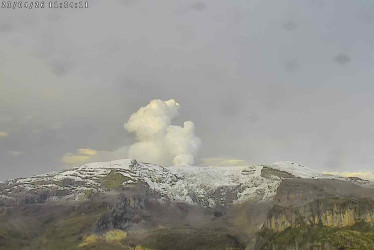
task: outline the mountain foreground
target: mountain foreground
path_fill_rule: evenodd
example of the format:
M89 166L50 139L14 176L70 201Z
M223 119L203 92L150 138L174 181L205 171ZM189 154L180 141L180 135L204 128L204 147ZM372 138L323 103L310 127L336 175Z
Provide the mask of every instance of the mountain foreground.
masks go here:
M0 184L0 249L205 249L374 249L374 186L372 182L354 177L342 177L323 174L292 162L280 162L268 165L237 167L165 167L126 159L117 161L87 164L70 169L32 177L9 180Z

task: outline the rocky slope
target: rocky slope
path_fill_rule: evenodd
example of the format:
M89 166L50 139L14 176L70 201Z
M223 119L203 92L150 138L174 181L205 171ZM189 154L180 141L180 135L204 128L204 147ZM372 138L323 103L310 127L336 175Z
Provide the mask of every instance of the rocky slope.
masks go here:
M374 222L374 193L372 189L363 188L357 185L347 182L335 180L325 180L293 179L282 182L274 199L274 205L268 213L268 218L263 226L276 231L282 231L290 227L296 227L304 225L320 225L332 227L344 227L353 225L357 222L361 221L366 222Z
M337 199L319 199L309 203L306 205L295 208L286 208L278 206L274 206L269 213L268 217L264 225L267 228L277 231L282 231L288 228L293 228L305 225L320 225L332 227L344 227L351 226L358 222L374 222L374 201L369 199L349 200L335 198Z
M322 174L292 162L281 162L268 165L241 167L163 167L147 163L139 163L134 160L122 160L110 162L86 164L72 169L26 178L20 178L0 183L0 249L177 249L284 249L302 246L304 250L322 243L324 248L315 249L333 249L339 244L331 240L336 238L308 238L304 231L312 228L317 236L325 227L338 230L330 233L336 233L358 225L364 225L354 231L363 239L360 245L370 244L371 224L374 220L374 195L372 183L358 178L346 178ZM350 232L340 235L349 246ZM291 229L294 238L287 237Z

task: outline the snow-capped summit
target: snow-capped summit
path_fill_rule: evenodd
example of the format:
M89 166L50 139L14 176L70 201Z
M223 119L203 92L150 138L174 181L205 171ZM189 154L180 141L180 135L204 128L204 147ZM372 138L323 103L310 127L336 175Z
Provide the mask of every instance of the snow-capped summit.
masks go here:
M251 200L252 201L269 200L274 197L279 186L283 179L291 178L330 179L350 179L320 173L293 162L278 162L270 165L214 167L191 166L187 167L164 167L148 163L142 163L129 159L107 162L99 162L86 164L66 170L25 178L10 180L0 186L0 196L10 200L19 198L20 194L27 197L46 192L45 199L50 200L63 199L78 200L87 198L87 194L103 193L112 188L115 182L116 188L124 188L138 183L142 183L158 194L164 199L191 204L198 204L209 207L220 205L240 203Z

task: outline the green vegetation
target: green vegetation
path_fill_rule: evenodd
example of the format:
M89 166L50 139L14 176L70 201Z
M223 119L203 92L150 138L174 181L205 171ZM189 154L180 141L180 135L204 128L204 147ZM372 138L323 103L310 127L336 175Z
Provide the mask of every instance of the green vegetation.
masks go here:
M119 173L113 170L105 177L104 178L102 182L102 187L108 189L117 189L121 187L123 182L130 179L129 177L126 177Z
M304 226L296 228L290 228L282 232L278 233L268 230L263 230L259 235L259 242L256 247L258 249L280 249L284 250L291 249L338 249L336 250L344 249L367 250L374 249L374 231L367 231L374 226L369 223L361 223L358 225L341 229L322 226L314 226L312 227ZM354 227L357 230L353 230ZM362 229L363 231L357 231Z
M211 228L207 229L201 228L202 229L190 228L165 228L147 232L141 237L144 237L141 243L143 246L152 249L161 249L165 250L186 249L222 250L231 249L244 249L240 244L235 237L227 233L226 229L215 229L217 230Z
M81 241L83 234L91 231L93 226L97 220L96 213L74 213L67 218L57 221L48 227L44 234L40 238L40 240L34 243L41 249L66 249L66 246L75 246Z
M93 197L94 193L92 189L86 189L88 190L84 190L86 191L84 192L87 199L91 199Z
M374 232L374 222L372 223L363 222L359 222L354 225L347 228L354 231L367 232Z
M199 249L210 250L244 249L243 242L229 232L227 228L193 228L188 226L180 228L163 227L163 228L126 232L115 229L95 234L94 228L97 221L108 209L108 204L92 201L85 202L57 203L53 205L45 205L36 204L10 208L0 207L0 250L19 250L32 250L36 249L51 250L78 250L89 249L108 250L125 249L129 250L170 249ZM348 249L357 250L374 250L374 224L361 222L346 228L334 228L322 226L304 226L297 228L291 228L279 233L268 230L262 230L258 235L258 242L255 248L250 249L273 250L309 249L334 250Z
M61 250L77 249L77 247L85 236L91 233L97 220L107 209L100 204L88 203L71 203L68 205L56 204L53 206L33 205L29 205L18 208L4 208L6 216L0 216L0 250L16 249L18 250L25 249L46 249Z
M327 237L327 241L329 242L338 249L363 249L361 250L368 249L374 249L374 232L366 233L364 233L356 231L346 230L341 230L343 231L338 231L332 234Z
M85 237L78 247L80 249L117 249L115 248L124 249L130 249L124 243L123 245L123 240L127 238L127 233L121 230L114 229L106 232L103 235L93 234L90 235Z

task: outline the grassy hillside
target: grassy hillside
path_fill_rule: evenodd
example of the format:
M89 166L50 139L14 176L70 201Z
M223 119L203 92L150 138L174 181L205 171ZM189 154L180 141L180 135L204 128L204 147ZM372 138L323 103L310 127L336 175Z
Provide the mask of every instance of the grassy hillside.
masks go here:
M103 204L87 203L78 203L66 205L62 204L50 205L31 205L19 207L3 208L0 217L0 250L17 249L74 249L82 241L83 237L91 232L96 221L102 215L106 208Z
M268 230L264 230L258 234L259 240L256 248L259 249L283 250L300 249L336 249L341 250L346 249L367 250L374 249L374 228L373 224L367 223L359 223L351 227L341 228L342 229L322 226L317 226L309 227L305 226L296 228L290 228L282 232L278 233Z

